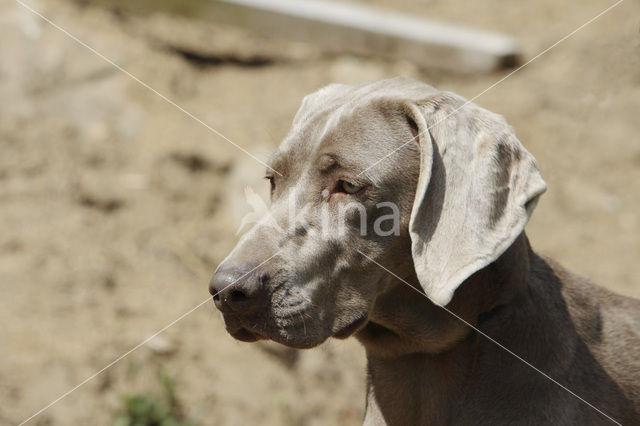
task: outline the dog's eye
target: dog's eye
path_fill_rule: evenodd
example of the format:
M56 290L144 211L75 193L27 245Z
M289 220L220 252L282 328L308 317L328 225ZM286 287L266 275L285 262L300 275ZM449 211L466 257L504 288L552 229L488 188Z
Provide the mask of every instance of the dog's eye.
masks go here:
M273 192L275 189L275 183L274 176L272 175L267 175L266 174L265 179L269 180L270 184L271 191Z
M347 181L341 180L340 183L340 189L349 194L354 194L360 191L363 187L364 186L357 185Z

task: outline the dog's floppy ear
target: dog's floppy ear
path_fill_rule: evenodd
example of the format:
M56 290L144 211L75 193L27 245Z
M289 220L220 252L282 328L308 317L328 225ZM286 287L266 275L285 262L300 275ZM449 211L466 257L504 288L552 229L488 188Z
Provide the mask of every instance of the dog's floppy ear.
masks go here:
M540 196L547 189L534 158L521 144L503 118L466 101L455 94L441 93L424 101L405 103L405 111L420 147L421 157L421 169L409 226L412 248L412 255L418 279L425 293L433 303L442 306L448 304L458 286L472 274L496 260L522 232Z

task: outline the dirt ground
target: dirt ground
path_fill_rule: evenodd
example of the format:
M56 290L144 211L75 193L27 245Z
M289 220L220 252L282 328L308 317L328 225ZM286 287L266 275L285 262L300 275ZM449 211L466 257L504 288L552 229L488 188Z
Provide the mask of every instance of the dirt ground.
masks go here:
M0 424L17 424L208 297L207 284L213 269L233 246L241 216L249 210L242 195L247 184L266 197L263 166L12 0L0 0L0 353ZM527 148L537 157L548 187L527 230L534 247L619 293L640 297L640 20L640 3L626 1L478 99L476 103L506 116ZM28 2L50 19L258 157L264 160L285 134L303 95L331 82L352 82L404 74L471 98L507 73L467 76L421 71L408 62L389 62L373 58L327 55L308 45L262 39L237 29L161 15L133 16L81 2L34 0ZM36 425L109 424L123 394L153 388L155 371L162 366L175 379L177 395L185 412L205 425L292 425L359 424L364 406L364 355L355 340L331 341L314 350L295 353L267 344L243 344L228 336L212 303L207 303L31 421ZM424 16L512 34L520 43L528 60L609 6L613 1L539 2L378 0L367 3Z

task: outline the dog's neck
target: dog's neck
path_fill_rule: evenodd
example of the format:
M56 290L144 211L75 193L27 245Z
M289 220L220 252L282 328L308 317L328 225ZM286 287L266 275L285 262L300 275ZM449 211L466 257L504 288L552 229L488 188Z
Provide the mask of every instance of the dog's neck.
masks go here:
M417 424L428 418L430 424L447 423L446 417L455 407L444 406L457 400L454 396L464 394L465 384L473 373L474 360L478 344L478 334L451 313L452 312L476 327L519 295L526 293L531 250L526 237L523 233L498 260L470 277L459 287L452 301L444 309L433 304L423 295L419 295L416 275L401 277L407 282L413 284L414 288L392 277L388 283L388 290L378 297L370 314L370 321L356 336L366 349L368 359L369 379L369 407L366 415L375 415L368 411L384 410L376 401L380 401L403 410L393 409L389 413L413 413ZM396 270L413 270L413 266L397 265ZM406 421L406 417L398 419L399 423ZM403 378L401 383L395 383L399 378ZM391 414L385 412L385 419Z
M405 283L390 275L384 278L387 282L387 290L378 296L370 313L370 322L356 335L369 354L387 358L416 353L437 354L452 348L472 333L472 329L450 313L452 312L474 325L493 310L515 298L525 290L529 273L529 261L531 250L524 232L496 261L469 277L457 290L451 302L444 308L437 306L428 300L420 288L412 265L397 265L391 270L402 271L412 271L411 275L402 277Z

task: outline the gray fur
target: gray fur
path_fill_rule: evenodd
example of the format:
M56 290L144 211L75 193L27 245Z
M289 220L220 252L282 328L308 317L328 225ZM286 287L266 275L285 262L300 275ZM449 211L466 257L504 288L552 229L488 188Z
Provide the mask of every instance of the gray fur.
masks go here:
M227 329L235 338L250 341L267 338L297 348L312 348L330 337L344 338L354 335L366 348L368 363L367 407L364 424L413 425L581 425L612 424L608 419L445 311L439 304L452 311L623 425L640 425L640 302L612 293L536 254L530 247L523 229L545 187L533 158L518 141L504 119L458 97L412 80L396 79L353 85L331 85L305 98L289 133L272 159L272 167L283 174L274 176L271 212L283 233L262 222L245 234L229 257L219 266L211 289L222 290L221 283L234 283L217 303L223 310ZM375 208L376 202L393 201L400 209L400 235L381 237L370 232L361 237L357 212L348 213L346 234L321 235L321 209L329 207L331 221L337 220L337 207L355 199L365 206L369 231L376 219L387 212ZM225 307L226 294L235 288L261 295L261 305L250 312ZM358 195L326 195L339 178L367 186ZM304 213L294 227L287 223L287 195L293 191ZM415 287L408 286L366 258L370 257ZM368 167L417 135L416 139L371 168ZM275 257L247 276L242 275L276 253Z

